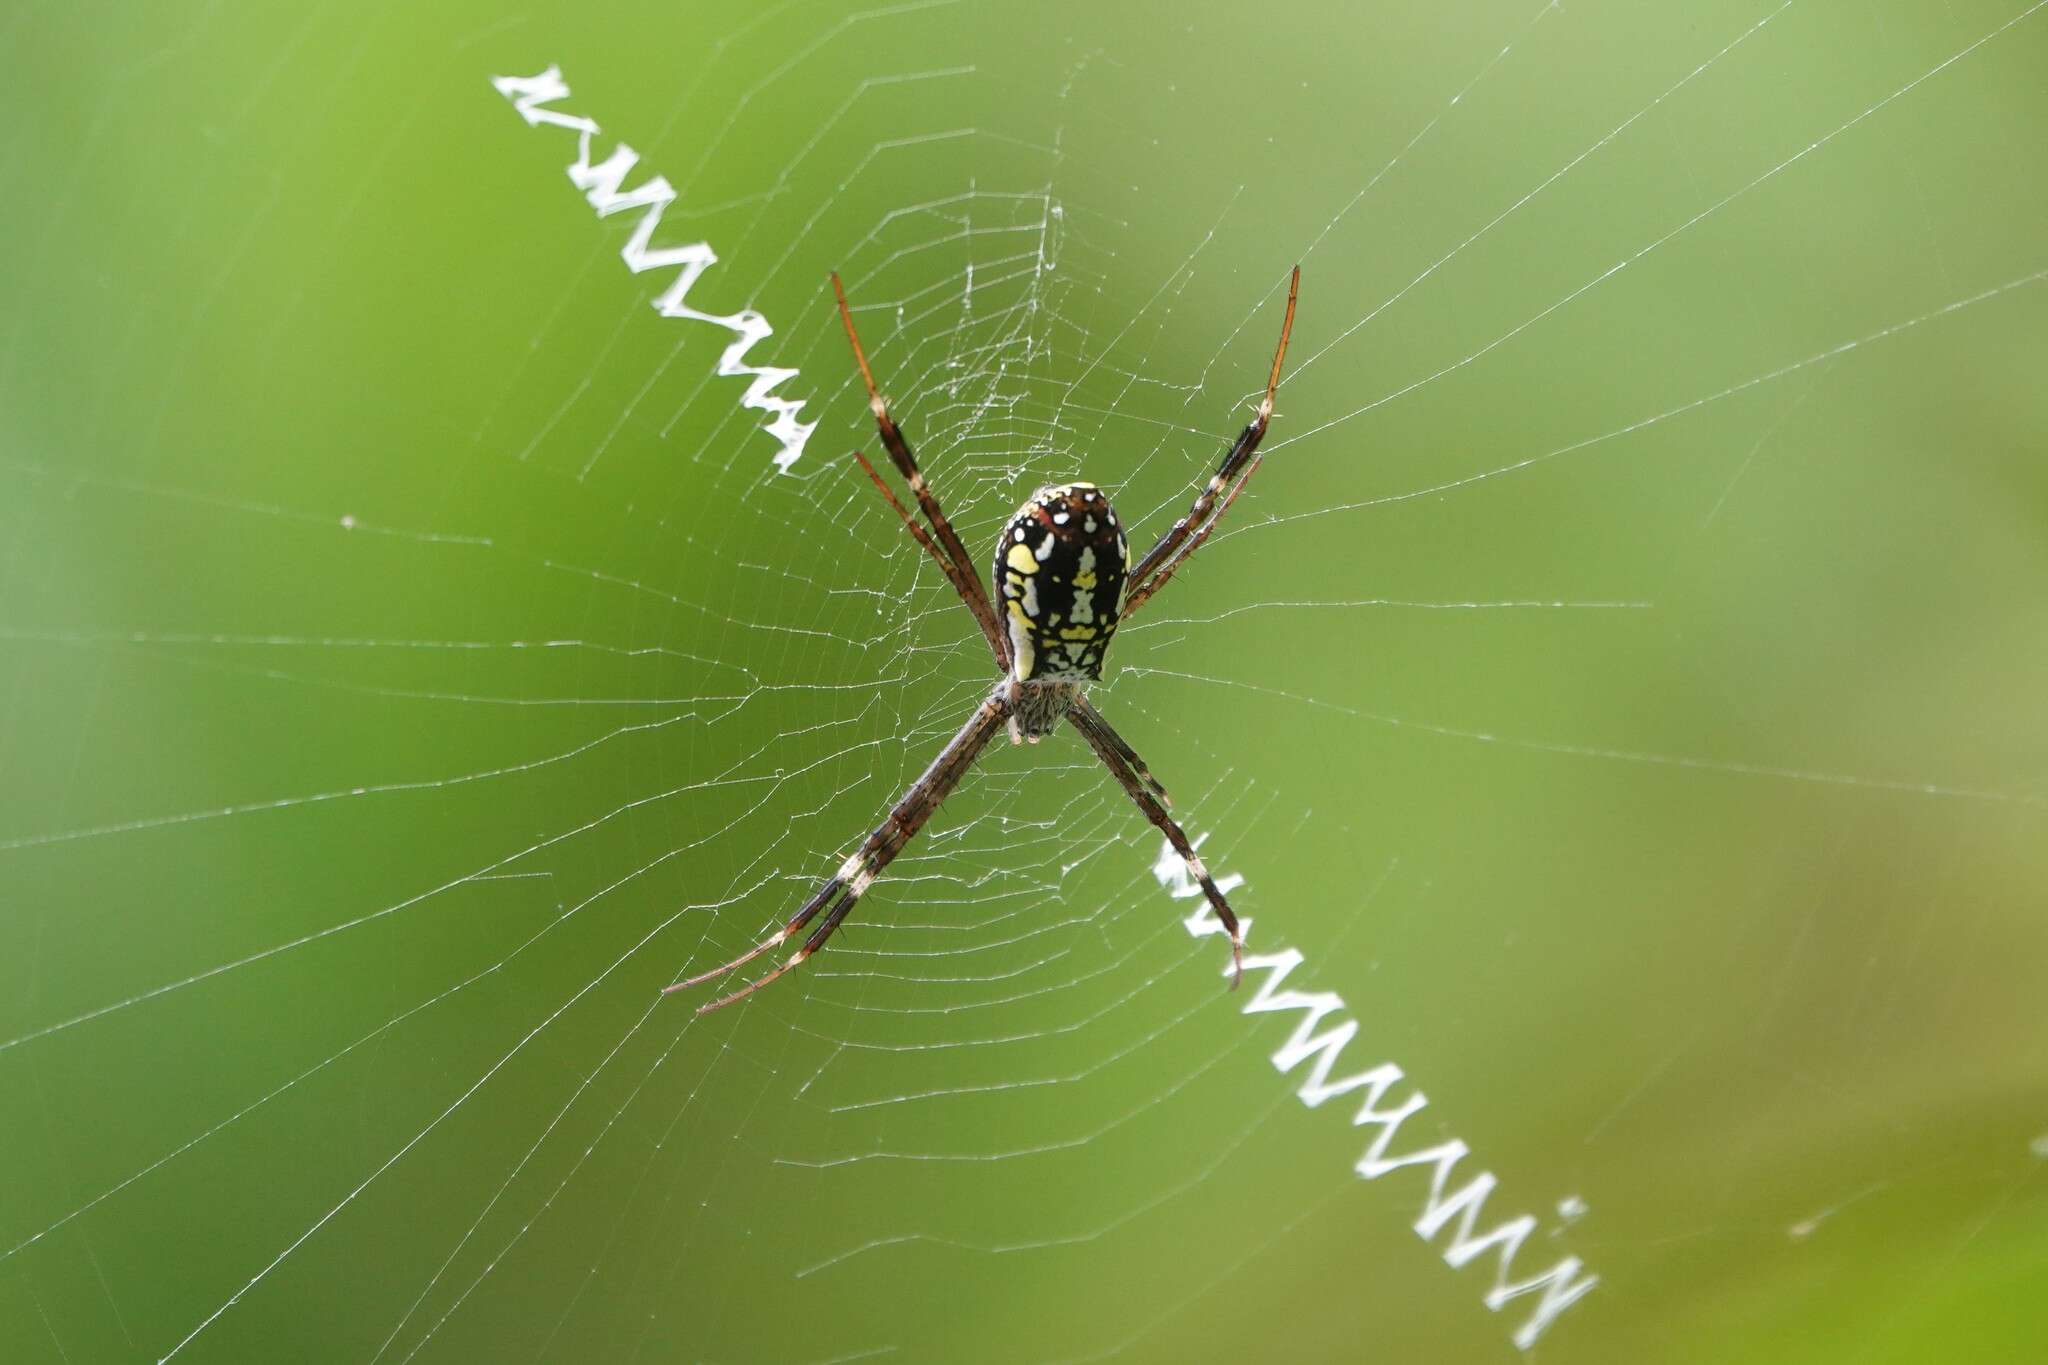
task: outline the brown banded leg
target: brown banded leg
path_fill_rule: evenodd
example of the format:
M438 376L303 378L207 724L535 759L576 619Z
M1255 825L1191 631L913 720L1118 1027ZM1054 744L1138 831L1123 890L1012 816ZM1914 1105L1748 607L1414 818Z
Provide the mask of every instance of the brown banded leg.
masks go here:
M1255 453L1267 429L1295 313L1300 271L1296 266L1291 277L1283 324L1269 375L1269 382L1253 421L1246 425L1189 509L1130 570L1122 617L1128 619L1199 545L1257 467Z
M993 617L983 612L973 591L962 577L958 567L934 542L929 534L913 520L907 510L867 459L863 452L855 451L855 458L908 531L922 548L932 557L976 619L978 625L991 647L999 667L1007 668L1007 641L1000 631Z
M734 1003L785 974L818 951L851 911L858 900L957 785L1002 726L1009 708L1001 687L979 705L971 717L862 844L806 902L783 928L749 951L720 966L665 988L663 995L686 989L738 968L787 942L823 911L825 917L788 959L746 987L699 1007L700 1014Z
M1009 668L1008 643L973 562L919 468L911 448L898 427L879 392L852 317L841 278L834 271L831 276L840 316L858 365L883 446L919 504L937 542L954 567L948 576L973 612L996 653L999 665Z
M1145 815L1162 832L1201 887L1210 906L1230 936L1234 967L1232 990L1241 983L1243 942L1238 920L1181 827L1173 819L1154 791L1158 786L1130 746L1091 705L1076 704L1067 717Z
M1171 797L1160 782L1152 774L1140 758L1084 695L1075 699L1069 711L1070 715L1078 715L1077 728L1085 724L1092 727L1117 749L1118 756L1126 766L1158 799L1162 805L1171 808Z

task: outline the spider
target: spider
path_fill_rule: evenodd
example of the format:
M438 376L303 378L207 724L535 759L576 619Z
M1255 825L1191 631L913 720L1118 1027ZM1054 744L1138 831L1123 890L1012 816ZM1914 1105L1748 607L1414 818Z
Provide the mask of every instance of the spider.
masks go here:
M1004 675L958 732L864 841L778 931L736 959L663 989L667 995L727 974L782 945L824 914L796 951L760 978L699 1008L699 1015L746 998L818 952L874 882L948 797L999 731L1007 728L1012 744L1036 743L1065 720L1073 727L1183 860L1231 938L1234 990L1242 976L1242 938L1236 917L1180 826L1169 814L1170 797L1139 756L1089 701L1083 688L1100 679L1106 649L1118 624L1141 608L1204 542L1256 469L1293 323L1300 273L1293 269L1279 339L1257 415L1245 426L1190 507L1134 565L1129 564L1125 530L1107 498L1093 483L1077 481L1038 489L1005 525L996 547L993 576L1001 611L984 591L971 559L932 491L875 383L837 272L830 275L840 314L876 420L881 441L931 527L927 533L860 451L853 456L920 547L931 556L973 616Z

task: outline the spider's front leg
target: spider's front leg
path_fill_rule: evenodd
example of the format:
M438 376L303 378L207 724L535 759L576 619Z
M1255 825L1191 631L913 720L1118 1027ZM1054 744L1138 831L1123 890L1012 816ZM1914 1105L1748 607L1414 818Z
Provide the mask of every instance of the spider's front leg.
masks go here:
M1181 827L1167 812L1164 791L1131 747L1084 697L1080 697L1068 712L1069 720L1142 811L1163 834L1196 879L1217 918L1230 936L1233 959L1232 990L1241 983L1243 939L1237 918Z
M804 929L822 910L824 917L795 953L762 977L739 990L699 1007L700 1015L740 1000L796 967L819 950L874 881L945 800L1002 727L1010 709L1005 690L999 687L976 711L855 852L814 893L783 928L746 953L711 970L664 988L665 995L717 978L777 948Z

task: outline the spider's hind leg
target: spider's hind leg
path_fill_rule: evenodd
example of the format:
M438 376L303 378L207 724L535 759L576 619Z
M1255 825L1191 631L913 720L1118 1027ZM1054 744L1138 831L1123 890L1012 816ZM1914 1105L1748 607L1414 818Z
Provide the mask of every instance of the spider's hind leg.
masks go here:
M913 452L878 389L856 327L841 279L835 270L830 277L840 316L860 373L884 448L901 476L905 479L932 529L932 538L924 537L864 457L859 457L864 468L911 532L936 559L977 620L1001 668L1010 667L1009 645L972 560L918 465Z
M1125 619L1137 612L1193 553L1199 549L1259 465L1256 452L1267 430L1294 319L1301 272L1297 264L1291 275L1282 327L1270 369L1268 383L1253 420L1245 426L1186 514L1176 520L1155 545L1130 569L1123 612Z

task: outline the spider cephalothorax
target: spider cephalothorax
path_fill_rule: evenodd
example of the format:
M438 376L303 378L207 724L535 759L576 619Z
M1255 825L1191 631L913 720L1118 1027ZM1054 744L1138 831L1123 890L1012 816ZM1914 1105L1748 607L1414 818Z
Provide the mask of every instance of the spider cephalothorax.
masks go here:
M931 532L921 528L862 454L855 457L896 514L971 611L1004 677L865 840L776 933L730 962L665 988L676 991L719 976L772 951L820 918L794 953L759 979L700 1008L701 1013L739 1000L797 966L823 945L874 881L945 800L1005 725L1014 741L1037 740L1068 721L1185 863L1229 938L1240 977L1242 941L1237 918L1169 810L1170 799L1136 753L1085 696L1084 687L1100 679L1105 651L1120 620L1136 612L1203 543L1256 470L1292 325L1299 281L1298 266L1289 284L1285 314L1263 399L1191 506L1134 565L1130 563L1124 527L1097 485L1079 481L1040 489L1005 526L995 552L993 601L876 387L837 273L831 280L883 445L920 506Z
M1125 534L1107 498L1092 483L1077 482L1039 489L1005 526L996 548L994 578L1011 653L1011 736L1036 740L1053 731L1070 708L1081 684L1100 679L1104 655L1121 613L1128 555Z

